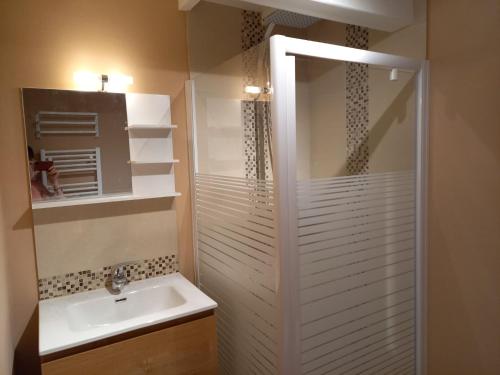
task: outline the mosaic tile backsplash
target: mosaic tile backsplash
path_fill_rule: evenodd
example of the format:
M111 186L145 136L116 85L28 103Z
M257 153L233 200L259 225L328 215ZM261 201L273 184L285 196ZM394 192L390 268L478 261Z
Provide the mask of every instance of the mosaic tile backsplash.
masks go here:
M107 266L94 270L87 270L44 278L38 280L39 299L42 300L83 292L103 288L110 277L112 266ZM137 263L131 264L125 266L126 274L129 281L136 281L165 275L178 272L178 262L175 255L169 255L167 256L143 260Z

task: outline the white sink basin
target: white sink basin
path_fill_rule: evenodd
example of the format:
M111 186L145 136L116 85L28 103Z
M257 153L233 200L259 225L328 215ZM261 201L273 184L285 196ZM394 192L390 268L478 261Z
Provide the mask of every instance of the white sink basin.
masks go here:
M39 305L40 332L39 345L40 355L45 355L147 326L172 320L216 308L217 304L193 285L179 273L170 275L131 283L125 287L123 292L118 295L112 295L105 289L87 292L41 301Z
M169 285L157 285L155 286L126 292L118 296L108 296L96 297L80 302L73 302L66 307L67 317L70 329L74 331L91 329L97 327L102 327L127 320L162 311L174 308L186 303L186 301L175 288Z

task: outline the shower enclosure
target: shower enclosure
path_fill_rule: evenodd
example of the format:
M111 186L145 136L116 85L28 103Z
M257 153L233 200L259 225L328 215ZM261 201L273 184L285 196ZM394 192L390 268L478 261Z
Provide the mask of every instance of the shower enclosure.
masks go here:
M199 287L219 303L217 313L220 373L230 374L423 374L425 337L424 252L425 226L426 62L392 55L274 35L270 40L269 57L264 46L246 56L239 56L211 74L200 74L187 84L192 116L193 138L193 201ZM267 63L251 82L235 66L247 66L253 58L258 63L263 55L270 63L270 83Z

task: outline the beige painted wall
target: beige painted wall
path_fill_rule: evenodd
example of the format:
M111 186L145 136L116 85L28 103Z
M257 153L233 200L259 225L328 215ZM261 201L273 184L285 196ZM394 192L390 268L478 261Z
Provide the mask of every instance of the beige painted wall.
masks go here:
M391 171L409 170L415 168L416 132L416 88L415 72L399 71L398 80L394 81L389 80L390 70L370 66L369 71L369 133L368 146L370 154L369 165L369 173L379 173Z
M414 22L410 25L392 33L375 30L370 30L370 50L381 52L422 59L426 57L427 7L427 0L414 0Z
M430 61L430 163L429 190L429 254L428 349L429 375L489 375L500 374L500 108L500 2L496 0L429 0L428 54Z
M190 73L195 85L197 146L198 166L200 173L217 174L238 177L244 177L243 128L241 124L241 100L246 99L243 91L244 77L241 43L241 26L242 22L241 9L207 2L202 2L188 13L188 37Z
M244 76L240 37L241 27L241 9L207 2L202 2L188 14L188 34L191 76L196 85L196 105L199 166L201 172L244 177L243 134L238 109L238 101L246 98L242 89ZM299 179L344 175L346 163L345 92L345 64L311 59L297 59L297 171ZM413 168L414 122L414 86L410 81L410 76L401 71L400 81L392 82L388 80L389 71L370 70L370 170L376 172ZM425 17L421 17L417 24L394 33L382 33L370 30L370 49L421 57L425 56ZM321 21L306 29L276 27L272 33L343 45L345 41L345 24Z
M298 94L308 93L297 97L298 133L298 158L299 162L306 158L310 163L311 178L345 175L347 154L345 115L346 101L346 71L344 63L337 63L315 59L299 59L297 64L298 80ZM415 122L415 83L410 72L400 72L399 81L389 81L389 71L370 66L369 75L369 147L370 155L369 168L372 173L409 169L414 168ZM370 30L370 50L421 58L425 58L425 15L421 13L426 9L417 9L418 17L417 22L413 25L393 33L386 33ZM306 29L306 39L342 45L345 45L345 24L326 21L321 21ZM304 144L304 126L310 127L308 148ZM303 172L305 168L298 163L299 177L308 178ZM304 121L304 113L308 113L309 118ZM307 84L307 89L300 88ZM424 5L419 0L418 5Z
M242 21L240 9L208 2L201 2L187 14L187 35L189 43L189 66L191 73L191 77L216 70L224 63L241 54L241 25ZM224 74L238 74L242 71L222 70Z
M198 166L200 173L217 174L238 177L245 177L245 163L243 129L241 114L241 100L253 100L255 97L244 93L245 76L244 61L245 57L242 51L241 33L242 23L242 9L209 2L201 2L188 14L188 41L191 78L195 83ZM300 30L278 26L273 29L273 34L282 34L298 37L304 37ZM262 64L258 66L251 66L258 81L253 83L262 87L265 83L265 74ZM258 54L262 63L264 54L264 43L247 52L255 58ZM303 170L309 173L308 161L302 164ZM266 100L263 96L258 100ZM303 97L307 98L306 92ZM309 147L308 143L303 145Z
M35 237L38 273L39 279L76 271L98 269L105 265L112 265L120 262L154 258L177 253L177 238L176 213L170 200L148 200L126 203L122 202L88 206L59 208L38 210L33 213L35 225Z
M175 157L182 161L176 167L176 189L184 195L175 201L178 229L178 244L182 272L193 277L190 203L184 84L188 76L184 14L177 12L177 2L173 0L147 0L143 1L121 0L94 1L82 0L55 1L16 0L0 2L0 129L0 161L9 168L1 174L0 257L0 365L0 374L10 374L13 350L35 306L37 299L32 223L29 202L19 88L28 86L73 89L73 71L84 69L99 72L119 71L134 76L134 84L130 91L171 95L173 120L180 128L174 132ZM120 236L126 235L126 231L120 230Z

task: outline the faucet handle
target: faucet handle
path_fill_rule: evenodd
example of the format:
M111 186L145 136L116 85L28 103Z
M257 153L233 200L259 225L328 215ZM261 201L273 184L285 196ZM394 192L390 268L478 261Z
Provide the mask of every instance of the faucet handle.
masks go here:
M111 268L111 273L107 283L107 287L111 294L118 294L122 292L123 287L129 283L125 270L125 266L132 264L136 264L139 262L131 261L129 262L124 262L116 264Z
M121 264L117 265L112 268L112 272L111 272L113 276L123 276L125 272L125 265Z
M137 264L140 262L136 261L129 261L127 262L123 262L113 265L111 269L111 274L112 276L123 277L125 276L125 266L130 265Z

